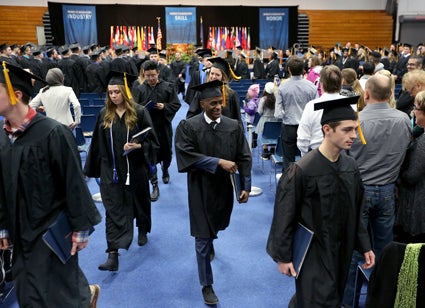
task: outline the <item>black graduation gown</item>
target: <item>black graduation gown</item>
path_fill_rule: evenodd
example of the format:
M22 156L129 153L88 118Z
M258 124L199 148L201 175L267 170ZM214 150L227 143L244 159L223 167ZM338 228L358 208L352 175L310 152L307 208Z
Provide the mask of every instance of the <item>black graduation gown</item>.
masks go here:
M221 121L214 130L211 126L207 124L203 113L186 120L182 120L176 130L175 145L177 164L179 172L187 172L188 200L189 208L191 236L205 238L216 238L218 231L223 230L229 225L233 205L234 195L229 174L217 166L218 158L229 160L236 162L242 179L242 188L250 192L251 184L251 168L252 164L251 153L242 128L235 120L222 116ZM217 159L214 163L213 157Z
M354 248L363 253L371 249L368 234L362 223L361 217L363 190L362 183L358 169L354 160L343 153L337 162L333 163L327 160L317 149L310 152L299 161L291 165L279 181L276 195L273 219L267 245L267 252L276 261L287 263L292 261L292 246L293 234L298 221L312 230L315 234L299 275L296 284L297 307L341 307L345 284Z
M86 230L100 222L101 218L88 189L81 170L81 161L72 132L65 126L54 120L37 114L20 137L18 137L12 145L4 130L0 130L0 148L1 174L5 201L0 203L0 229L6 228L9 232L10 239L14 246L14 256L13 275L17 289L17 296L21 307L89 307L90 295L87 281L78 265L78 253L64 265L42 240L42 236L62 210L68 214L70 224L73 230L78 231Z
M265 71L266 77L269 81L273 81L275 75L281 76L280 72L279 63L277 59L275 59L273 60L267 64Z
M121 118L117 117L112 126L112 133L115 162L118 178L118 183L114 183L113 174L114 161L112 156L111 147L110 129L102 127L105 114L105 107L100 112L95 126L91 144L84 169L85 174L90 177L100 177L100 190L106 211L106 237L109 251L121 248L128 249L133 239L133 219L136 218L136 225L146 232L151 232L151 208L148 177L149 171L148 163L155 161L158 144L156 134L152 130L143 142L143 150L139 149L133 151L128 155L129 163L130 185L125 185L128 171L126 158L123 154L123 147L127 140L127 127L125 123L125 113ZM128 138L147 127L153 126L148 112L141 106L136 105L138 119L136 127L128 133Z
M106 76L104 72L104 70L100 63L95 62L93 63L88 65L86 69L86 73L88 78L87 91L90 93L99 93L99 97L104 91L105 93L107 86Z
M160 110L154 108L149 111L158 140L159 140L160 148L158 152L157 162L171 162L172 156L172 138L173 134L172 125L172 121L176 113L181 106L181 104L176 93L174 85L168 82L160 80L153 89L145 80L140 86L136 88L133 94L135 102L144 105L151 101L164 104L164 109Z
M226 97L226 106L222 110L222 115L237 120L243 127L243 123L241 118L239 98L236 91L229 89L228 95ZM202 109L199 102L199 92L197 92L194 97L189 107L186 117L187 119L201 113Z
M79 66L76 62L69 57L65 57L67 58L62 58L58 63L58 67L62 70L64 77L64 85L67 86L72 87L73 90L77 97L78 99L80 96L80 82L81 74Z
M259 58L256 58L254 61L253 65L254 79L264 79L265 77L265 72L264 65L263 61Z

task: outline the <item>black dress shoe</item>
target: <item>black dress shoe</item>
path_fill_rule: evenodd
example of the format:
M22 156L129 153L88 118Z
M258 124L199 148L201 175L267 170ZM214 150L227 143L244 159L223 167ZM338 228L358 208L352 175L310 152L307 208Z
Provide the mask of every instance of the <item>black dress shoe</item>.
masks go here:
M119 254L118 253L117 251L113 251L108 253L108 258L106 262L98 266L98 269L102 271L118 271L119 264L118 259Z
M204 298L204 303L208 305L216 305L219 301L211 285L207 285L209 286L205 286L202 288L203 300Z
M170 176L168 170L169 169L165 169L164 168L163 173L162 179L164 184L168 184L170 180Z
M153 190L151 194L150 195L151 201L154 202L158 200L160 194L158 185L156 184L154 185L153 186Z
M147 234L143 232L139 232L138 237L138 245L141 246L145 245L148 241Z

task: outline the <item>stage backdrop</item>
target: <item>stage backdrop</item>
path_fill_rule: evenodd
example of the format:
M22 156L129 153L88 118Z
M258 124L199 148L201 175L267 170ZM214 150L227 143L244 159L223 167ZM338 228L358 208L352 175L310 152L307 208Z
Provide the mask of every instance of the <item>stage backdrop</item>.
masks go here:
M264 48L272 46L278 49L284 49L288 48L288 36L289 12L287 8L260 8L259 12L260 34L260 46Z
M109 45L110 41L110 33L111 25L124 25L133 26L142 25L157 28L157 17L160 17L162 32L162 43L163 47L173 42L167 38L168 26L166 23L166 7L157 5L96 5L97 29L98 30L97 41L100 45ZM201 33L200 29L202 26L204 37L204 46L205 46L208 34L209 27L249 27L250 31L251 45L251 49L256 47L267 48L271 46L260 44L260 38L264 36L260 30L259 19L260 7L234 6L198 6L196 9L196 26L192 28L196 35L196 39L184 42L189 43L200 44L201 40ZM55 16L55 18L51 18L52 30L55 45L61 45L65 43L65 39L62 12L63 3L48 2L50 16ZM297 41L298 19L298 6L292 6L290 7L271 7L274 9L287 9L288 13L287 39L287 43L279 43L283 46L274 46L282 49L293 45ZM180 6L184 11L194 7ZM270 9L269 6L263 9ZM203 21L201 24L201 16Z
M197 39L196 34L197 30L196 23L196 7L165 7L165 13L166 19L165 19L167 39L167 42L177 44L181 44L191 42L196 42Z
M63 13L63 17L65 40L65 44L70 44L74 42L79 42L82 46L87 45L94 43L97 43L97 36L96 13L96 6L83 6L67 5L63 5L62 9Z

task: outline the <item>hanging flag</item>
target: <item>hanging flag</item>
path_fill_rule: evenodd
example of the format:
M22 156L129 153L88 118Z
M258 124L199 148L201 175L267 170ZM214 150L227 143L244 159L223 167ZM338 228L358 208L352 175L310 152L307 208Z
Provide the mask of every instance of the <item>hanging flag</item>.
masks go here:
M207 49L211 49L212 43L212 30L210 26L209 29L208 40L206 46Z
M123 26L122 31L122 44L126 46L129 46L128 42L129 42L127 34L127 26Z
M111 25L110 28L110 46L111 50L113 48L114 40L114 26Z
M142 32L143 49L146 50L148 49L148 33L147 28L148 27L144 26Z
M222 50L226 49L226 44L227 28L225 27L222 28L221 41L221 46Z
M216 41L215 50L218 50L216 51L220 50L221 41L220 37L221 39L220 28L222 27L216 27Z
M231 46L230 41L230 37L231 33L230 32L230 28L227 28L226 26L226 49L232 49Z
M203 19L201 15L200 20L200 40L201 48L204 48L204 41L203 26Z
M154 31L154 27L150 27L150 31L151 29L149 44L151 45L155 45L155 40ZM157 48L158 50L158 45Z
M160 26L160 17L157 17L158 23L157 38L156 42L157 40L157 48L158 50L162 50L162 41L161 43L162 37L162 32Z
M131 26L130 34L131 36L130 42L131 48L133 48L138 45L135 44L137 44L137 40L136 31L134 26Z
M246 27L242 27L242 39L241 44L243 49L245 50L247 49L246 32Z
M119 26L116 26L115 37L114 44L117 45L119 44L120 36Z
M215 43L216 45L215 40L215 27L211 27L212 34L211 45L211 49L215 49Z
M250 27L247 27L247 49L250 50L251 50L251 46L250 43L251 45L250 34Z
M141 26L137 26L137 49L139 50L143 50L142 45L142 37L140 27ZM143 32L143 27L142 30Z

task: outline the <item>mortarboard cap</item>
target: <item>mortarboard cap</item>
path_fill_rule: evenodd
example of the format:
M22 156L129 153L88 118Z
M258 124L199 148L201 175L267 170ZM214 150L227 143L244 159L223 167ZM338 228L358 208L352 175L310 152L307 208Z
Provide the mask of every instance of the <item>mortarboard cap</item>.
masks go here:
M262 53L260 52L262 51L260 47L255 47L255 51L258 53Z
M159 53L159 57L163 59L166 59L167 53L165 50L161 50Z
M43 52L39 49L37 49L33 51L32 54L33 56L37 56L41 54Z
M404 43L403 46L404 47L406 47L411 48L412 46L412 45L408 43Z
M10 46L6 43L4 43L0 45L0 52L1 52L9 47Z
M127 79L127 80L130 84L137 79L137 76L126 74L128 73L123 72L113 71L109 71L108 75L107 75L106 79L109 85L125 85L124 78L125 76Z
M122 51L125 52L130 50L130 47L125 45L123 46L122 47Z
M23 53L24 53L27 48L28 47L30 46L26 44L24 46L23 44L20 48L20 52Z
M124 85L126 92L127 96L131 99L132 99L130 88L131 85L138 77L134 75L130 75L124 72L113 71L109 71L109 72L106 78L108 85Z
M346 120L357 120L356 114L354 110L351 106L357 104L359 96L349 96L351 97L346 97L334 100L325 101L314 104L314 111L323 109L323 112L321 120L321 126L328 123L341 121Z
M226 74L229 79L230 77L230 67L228 62L224 59L220 57L213 57L215 58L210 58L209 60L212 64L212 66L221 70Z
M136 66L139 73L142 67L144 62L148 60L148 58L146 57L142 58L139 58L139 59L136 64Z
M240 45L239 44L236 48L236 49L241 50L243 50L242 46Z
M90 56L91 60L96 60L99 56L100 58L100 53L98 50L97 52L93 52Z
M55 48L52 47L52 48L47 49L46 53L47 57L50 57L54 52Z
M89 45L89 47L92 51L96 49L98 45L96 44L98 43L93 43Z
M373 51L370 55L375 58L380 59L381 57L381 53L377 51Z
M77 51L79 51L77 50L81 47L80 46L77 42L75 42L69 45L69 50L70 48L72 52Z
M158 53L159 51L156 47L152 47L148 49L147 52L152 53Z
M17 44L14 44L10 45L10 46L12 50L19 47L19 45Z
M27 71L3 61L0 70L0 82L6 85L8 92L10 98L12 102L12 104L16 104L16 98L14 94L13 88L21 90L22 92L31 97L33 94L33 90L32 79L37 80L45 84L47 83L42 79L37 76L32 74Z
M200 49L195 52L199 55L197 56L199 56L203 58L207 58L212 57L212 53L211 49Z
M245 59L246 57L245 53L241 52L240 55L241 56Z
M223 84L221 81L216 80L208 82L198 85L192 87L190 88L194 90L200 92L200 100L217 97L222 97L222 95L221 88Z
M87 52L91 49L89 45L85 45L87 46L83 46L82 49L83 52Z
M65 46L61 46L59 49L59 53L63 55L65 55L67 52L68 54L69 48L67 45L63 45Z

